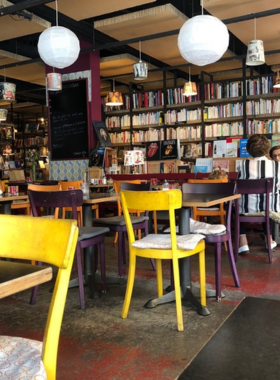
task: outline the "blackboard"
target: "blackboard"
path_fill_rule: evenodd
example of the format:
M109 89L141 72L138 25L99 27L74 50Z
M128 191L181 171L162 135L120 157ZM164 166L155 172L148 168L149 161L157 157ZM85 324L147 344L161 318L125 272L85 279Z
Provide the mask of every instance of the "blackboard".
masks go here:
M66 159L74 159L89 158L88 121L87 83L87 80L83 79L81 80L76 80L63 82L62 87L62 91L49 93L50 146L52 160Z

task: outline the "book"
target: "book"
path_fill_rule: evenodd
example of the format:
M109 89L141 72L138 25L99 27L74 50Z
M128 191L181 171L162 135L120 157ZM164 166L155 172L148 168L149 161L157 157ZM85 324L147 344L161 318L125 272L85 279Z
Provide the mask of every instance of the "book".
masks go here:
M240 142L240 152L239 156L242 157L251 157L251 156L248 152L246 147L248 139L241 139Z
M273 134L271 138L271 147L272 147L280 145L280 135L278 134Z
M165 141L161 141L161 158L162 160L169 159L176 159L180 158L180 144L179 140L163 140Z
M227 172L229 172L229 160L223 160L213 159L213 170L223 170Z
M160 163L160 173L176 173L176 160L172 160L174 161L165 161Z
M97 166L98 167L102 167L104 166L105 154L105 147L98 147L100 148L92 149L90 150L89 165L89 167Z
M226 140L215 140L213 144L213 158L221 158L226 156L226 149L227 145Z
M227 143L226 146L226 157L238 157L238 146L237 142L233 142L231 143Z
M159 141L155 141L153 142L147 142L146 145L146 160L149 161L160 160L161 158L161 142Z
M211 158L200 158L196 159L194 172L197 173L197 172L208 173L212 172L213 168L213 159Z
M112 147L112 145L110 137L108 133L107 128L104 122L94 121L92 122L94 129L95 133L99 143L99 146L104 147Z

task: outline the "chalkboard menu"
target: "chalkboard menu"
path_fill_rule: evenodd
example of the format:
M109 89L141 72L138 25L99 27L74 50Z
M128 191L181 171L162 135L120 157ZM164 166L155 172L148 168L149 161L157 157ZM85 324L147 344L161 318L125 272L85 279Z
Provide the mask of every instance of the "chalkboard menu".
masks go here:
M52 160L66 159L75 159L88 158L89 154L88 127L88 114L87 91L87 81L83 79L81 80L76 80L63 82L62 87L62 91L49 93L50 133L51 157Z

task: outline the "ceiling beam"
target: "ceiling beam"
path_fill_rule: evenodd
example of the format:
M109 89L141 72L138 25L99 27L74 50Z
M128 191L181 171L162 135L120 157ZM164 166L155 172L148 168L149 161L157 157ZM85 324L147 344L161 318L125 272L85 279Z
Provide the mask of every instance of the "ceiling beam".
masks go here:
M48 3L53 2L53 0L26 0L14 5L9 6L1 8L0 11L0 16L3 16L16 13L17 12L36 6L41 5Z

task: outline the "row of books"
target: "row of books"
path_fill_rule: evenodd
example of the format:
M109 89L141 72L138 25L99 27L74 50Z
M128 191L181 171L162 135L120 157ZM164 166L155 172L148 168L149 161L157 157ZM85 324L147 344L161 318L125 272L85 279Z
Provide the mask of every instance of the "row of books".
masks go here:
M192 121L201 120L201 109L190 110L188 109L183 109L179 111L177 110L168 110L164 115L164 120L165 124L168 124Z
M204 119L224 118L229 117L242 116L243 114L243 103L234 103L222 105L213 106L205 107L204 112Z
M205 100L219 99L226 98L232 98L242 96L242 86L240 81L235 81L237 82L226 82L210 83L204 84L204 94Z
M126 127L130 127L130 116L128 115L122 115L124 116L119 116L107 117L105 121L106 125L107 128L109 129Z
M164 140L164 129L156 129L150 128L149 130L145 131L133 131L132 134L132 143L143 142L155 141L159 141Z
M130 131L122 131L124 132L120 132L116 133L117 132L110 133L110 135L111 143L116 144L126 143L130 143L131 138L131 134Z
M246 133L250 135L253 134L265 134L276 133L280 133L280 119L277 119L273 120L265 120L267 121L261 120L246 120Z
M195 139L201 139L201 126L192 126L188 127L168 128L166 130L166 134L168 139L178 139L182 140Z
M272 114L275 113L280 113L280 99L269 99L267 100L261 99L258 101L247 101L246 104L246 114L249 115Z
M197 85L197 94L198 95L186 97L188 96L183 96L183 87L176 88L172 89L167 89L167 104L170 105L187 103L196 101L200 101L200 87L201 86Z
M161 89L157 91L154 91L133 93L132 97L133 103L133 108L143 108L156 106L160 106L164 105L164 94Z
M267 75L269 76L265 76L254 79L250 79L246 80L246 95L258 95L272 93L278 92L278 89L273 87L274 82L276 77L272 75Z
M142 113L137 115L133 115L132 120L132 125L135 126L139 126L143 125L143 126L147 125L156 124L160 124L161 114L160 112L149 112L147 113Z
M241 122L235 122L233 123L224 123L220 124L216 123L208 125L205 126L205 137L215 137L230 136L234 136L243 135L243 123Z
M223 140L218 140L213 142L213 158L234 157L250 157L249 153L247 151L246 146L248 139L243 139L240 137L229 137Z

